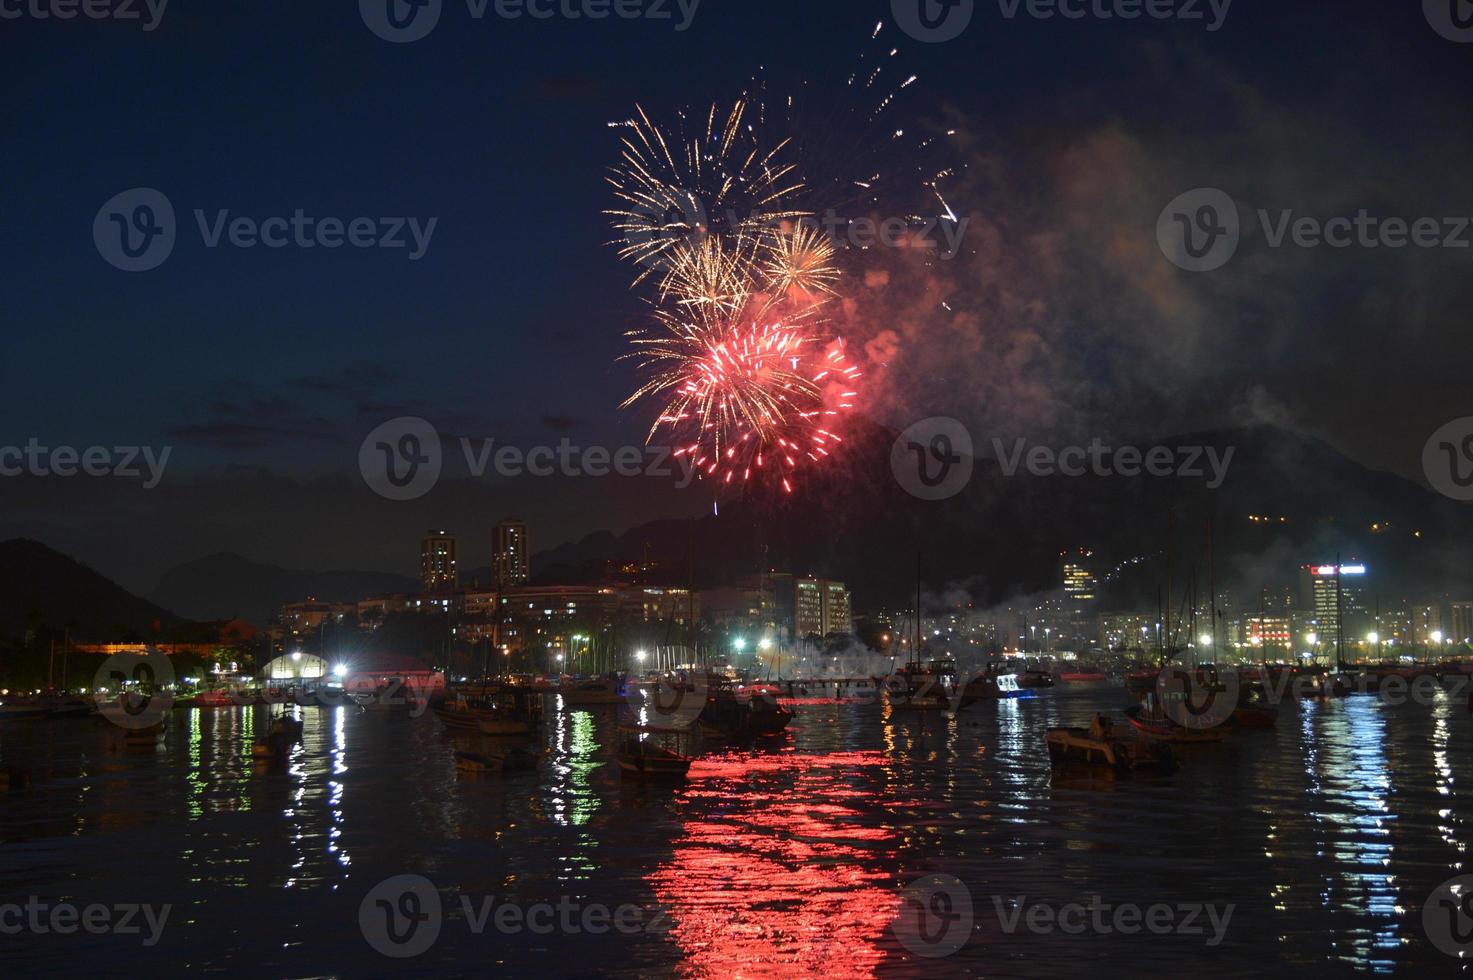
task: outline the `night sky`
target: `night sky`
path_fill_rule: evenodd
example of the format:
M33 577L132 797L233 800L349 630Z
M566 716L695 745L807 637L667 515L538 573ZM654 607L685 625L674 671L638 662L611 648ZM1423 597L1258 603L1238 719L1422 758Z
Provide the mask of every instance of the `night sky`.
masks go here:
M1468 413L1470 249L1271 249L1253 213L1259 207L1327 217L1366 210L1403 218L1472 216L1468 103L1473 47L1439 37L1417 3L1236 0L1217 32L1196 21L1008 20L983 0L960 39L925 45L898 32L887 1L702 0L686 32L669 20L471 19L463 0L447 0L438 28L415 44L387 44L368 30L351 0L235 4L173 0L156 31L121 21L0 19L5 356L0 361L0 445L173 446L165 482L147 491L128 479L0 479L0 537L33 536L146 593L166 568L220 550L292 567L412 570L420 530L442 524L462 534L465 565L485 564L494 520L515 512L531 521L537 548L658 517L708 511L710 499L651 480L447 481L424 499L402 504L377 499L357 477L357 448L372 427L401 414L427 417L448 440L461 433L524 446L567 438L614 447L642 442L649 418L616 409L633 385L622 336L645 312L609 242L607 169L617 158L617 121L639 102L657 116L734 98L760 69L772 88L841 94L858 57L894 45L893 76L919 75L895 110L915 132L957 129L948 201L972 222L957 260L925 267L906 255L875 255L852 285L851 336L875 361L868 402L874 421L899 428L929 414L955 415L979 433L1047 439L1129 438L1265 421L1322 438L1358 462L1420 480L1422 446L1437 426ZM439 218L425 257L410 262L406 250L204 247L193 209L232 214ZM1193 275L1168 264L1156 244L1156 217L1182 191L1223 187L1244 214L1243 245L1226 269ZM129 275L103 261L92 238L92 220L109 197L138 186L162 190L179 214L179 243L162 267Z

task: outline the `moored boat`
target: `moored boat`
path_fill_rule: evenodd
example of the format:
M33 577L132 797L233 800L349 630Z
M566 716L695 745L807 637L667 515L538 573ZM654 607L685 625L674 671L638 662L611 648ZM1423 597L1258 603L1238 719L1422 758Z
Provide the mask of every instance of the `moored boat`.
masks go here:
M1187 728L1157 712L1152 712L1142 705L1133 705L1125 710L1126 720L1141 736L1158 741L1182 744L1206 744L1222 742L1223 732L1218 728Z
M625 702L624 679L618 675L612 674L606 677L580 681L569 685L565 683L558 690L567 706L617 704Z
M454 758L457 769L469 773L480 773L528 770L536 765L536 756L531 752L521 747L503 747L482 752L454 751Z
M622 776L642 781L682 781L687 777L693 758L688 747L689 732L685 730L642 726L621 726L618 759Z
M1116 736L1112 720L1097 714L1088 728L1056 727L1048 729L1045 738L1052 764L1057 767L1072 764L1100 766L1123 771L1147 769L1169 772L1176 768L1175 758L1168 746L1139 739L1130 739Z

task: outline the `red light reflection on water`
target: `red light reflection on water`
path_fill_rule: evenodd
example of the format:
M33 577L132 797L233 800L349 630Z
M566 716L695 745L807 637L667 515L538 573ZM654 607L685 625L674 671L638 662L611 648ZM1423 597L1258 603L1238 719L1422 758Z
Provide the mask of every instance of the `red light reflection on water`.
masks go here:
M669 915L670 935L687 956L681 972L695 976L871 976L886 954L877 943L896 915L899 895L890 884L896 838L891 830L863 825L855 802L880 796L886 759L880 753L841 753L832 755L731 755L701 758L692 766L683 804L688 813L683 836L673 841L674 855L648 876L658 901ZM739 786L741 807L728 806Z

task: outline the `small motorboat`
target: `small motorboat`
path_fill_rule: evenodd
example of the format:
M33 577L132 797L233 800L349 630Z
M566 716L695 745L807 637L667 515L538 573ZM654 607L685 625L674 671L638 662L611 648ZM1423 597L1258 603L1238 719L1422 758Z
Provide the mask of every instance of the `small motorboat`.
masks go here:
M226 708L235 707L238 702L227 690L202 690L190 701L188 706L199 708Z
M1056 682L1053 674L1049 671L1039 668L1030 668L1019 672L1016 676L1017 687L1021 689L1041 689L1054 687Z
M1247 695L1235 708L1232 715L1232 722L1240 728L1255 729L1271 729L1276 725L1279 713L1278 707L1270 702L1259 687L1249 687Z
M296 740L293 736L285 732L278 732L274 731L266 735L258 737L252 742L252 755L259 760L277 761L286 759L290 755L291 749Z
M166 727L165 719L150 725L137 728L128 728L123 730L123 740L126 745L150 745L155 744L163 737Z
M793 711L773 697L748 695L735 690L728 679L719 675L711 675L708 680L706 702L698 717L699 727L704 734L735 739L777 735L784 730L793 718Z
M1057 767L1072 764L1100 766L1122 771L1145 769L1169 772L1176 768L1176 761L1169 746L1140 739L1116 737L1113 721L1102 715L1096 715L1089 728L1057 727L1048 729L1045 738L1052 765Z
M48 706L30 698L8 697L0 701L0 720L44 717L49 711Z
M622 776L642 781L684 781L694 759L688 748L689 730L640 726L621 726L618 759Z
M616 674L612 674L607 677L583 681L561 687L559 691L566 705L573 706L620 704L626 701L623 678Z
M1018 681L1018 675L1007 672L1003 666L996 664L989 664L982 672L969 680L962 688L958 706L958 711L980 701L998 700L1019 696L1021 692Z
M948 661L935 661L924 667L918 660L906 663L905 668L884 681L884 690L891 707L922 710L948 708L951 704L950 694L956 680L955 663Z
M1142 705L1135 705L1125 710L1126 719L1141 736L1158 741L1182 744L1208 744L1222 742L1223 732L1218 728L1188 728L1166 717L1159 711L1149 711Z
M467 773L481 773L531 770L536 764L536 755L527 749L519 747L503 747L482 752L454 751L454 758L457 769Z
M268 727L268 736L283 736L295 741L301 740L304 729L304 722L301 717L288 714L284 712L270 719Z

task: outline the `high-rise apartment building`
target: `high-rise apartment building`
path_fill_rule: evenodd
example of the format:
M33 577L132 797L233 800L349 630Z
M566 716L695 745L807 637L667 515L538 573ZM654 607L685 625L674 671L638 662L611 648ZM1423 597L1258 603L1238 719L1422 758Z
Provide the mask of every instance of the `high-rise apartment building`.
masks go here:
M495 525L493 536L493 565L495 584L498 589L515 588L525 583L529 577L528 540L526 523L518 519L506 519Z
M453 591L458 587L458 574L456 537L444 531L430 530L422 541L420 557L422 585L426 593Z

